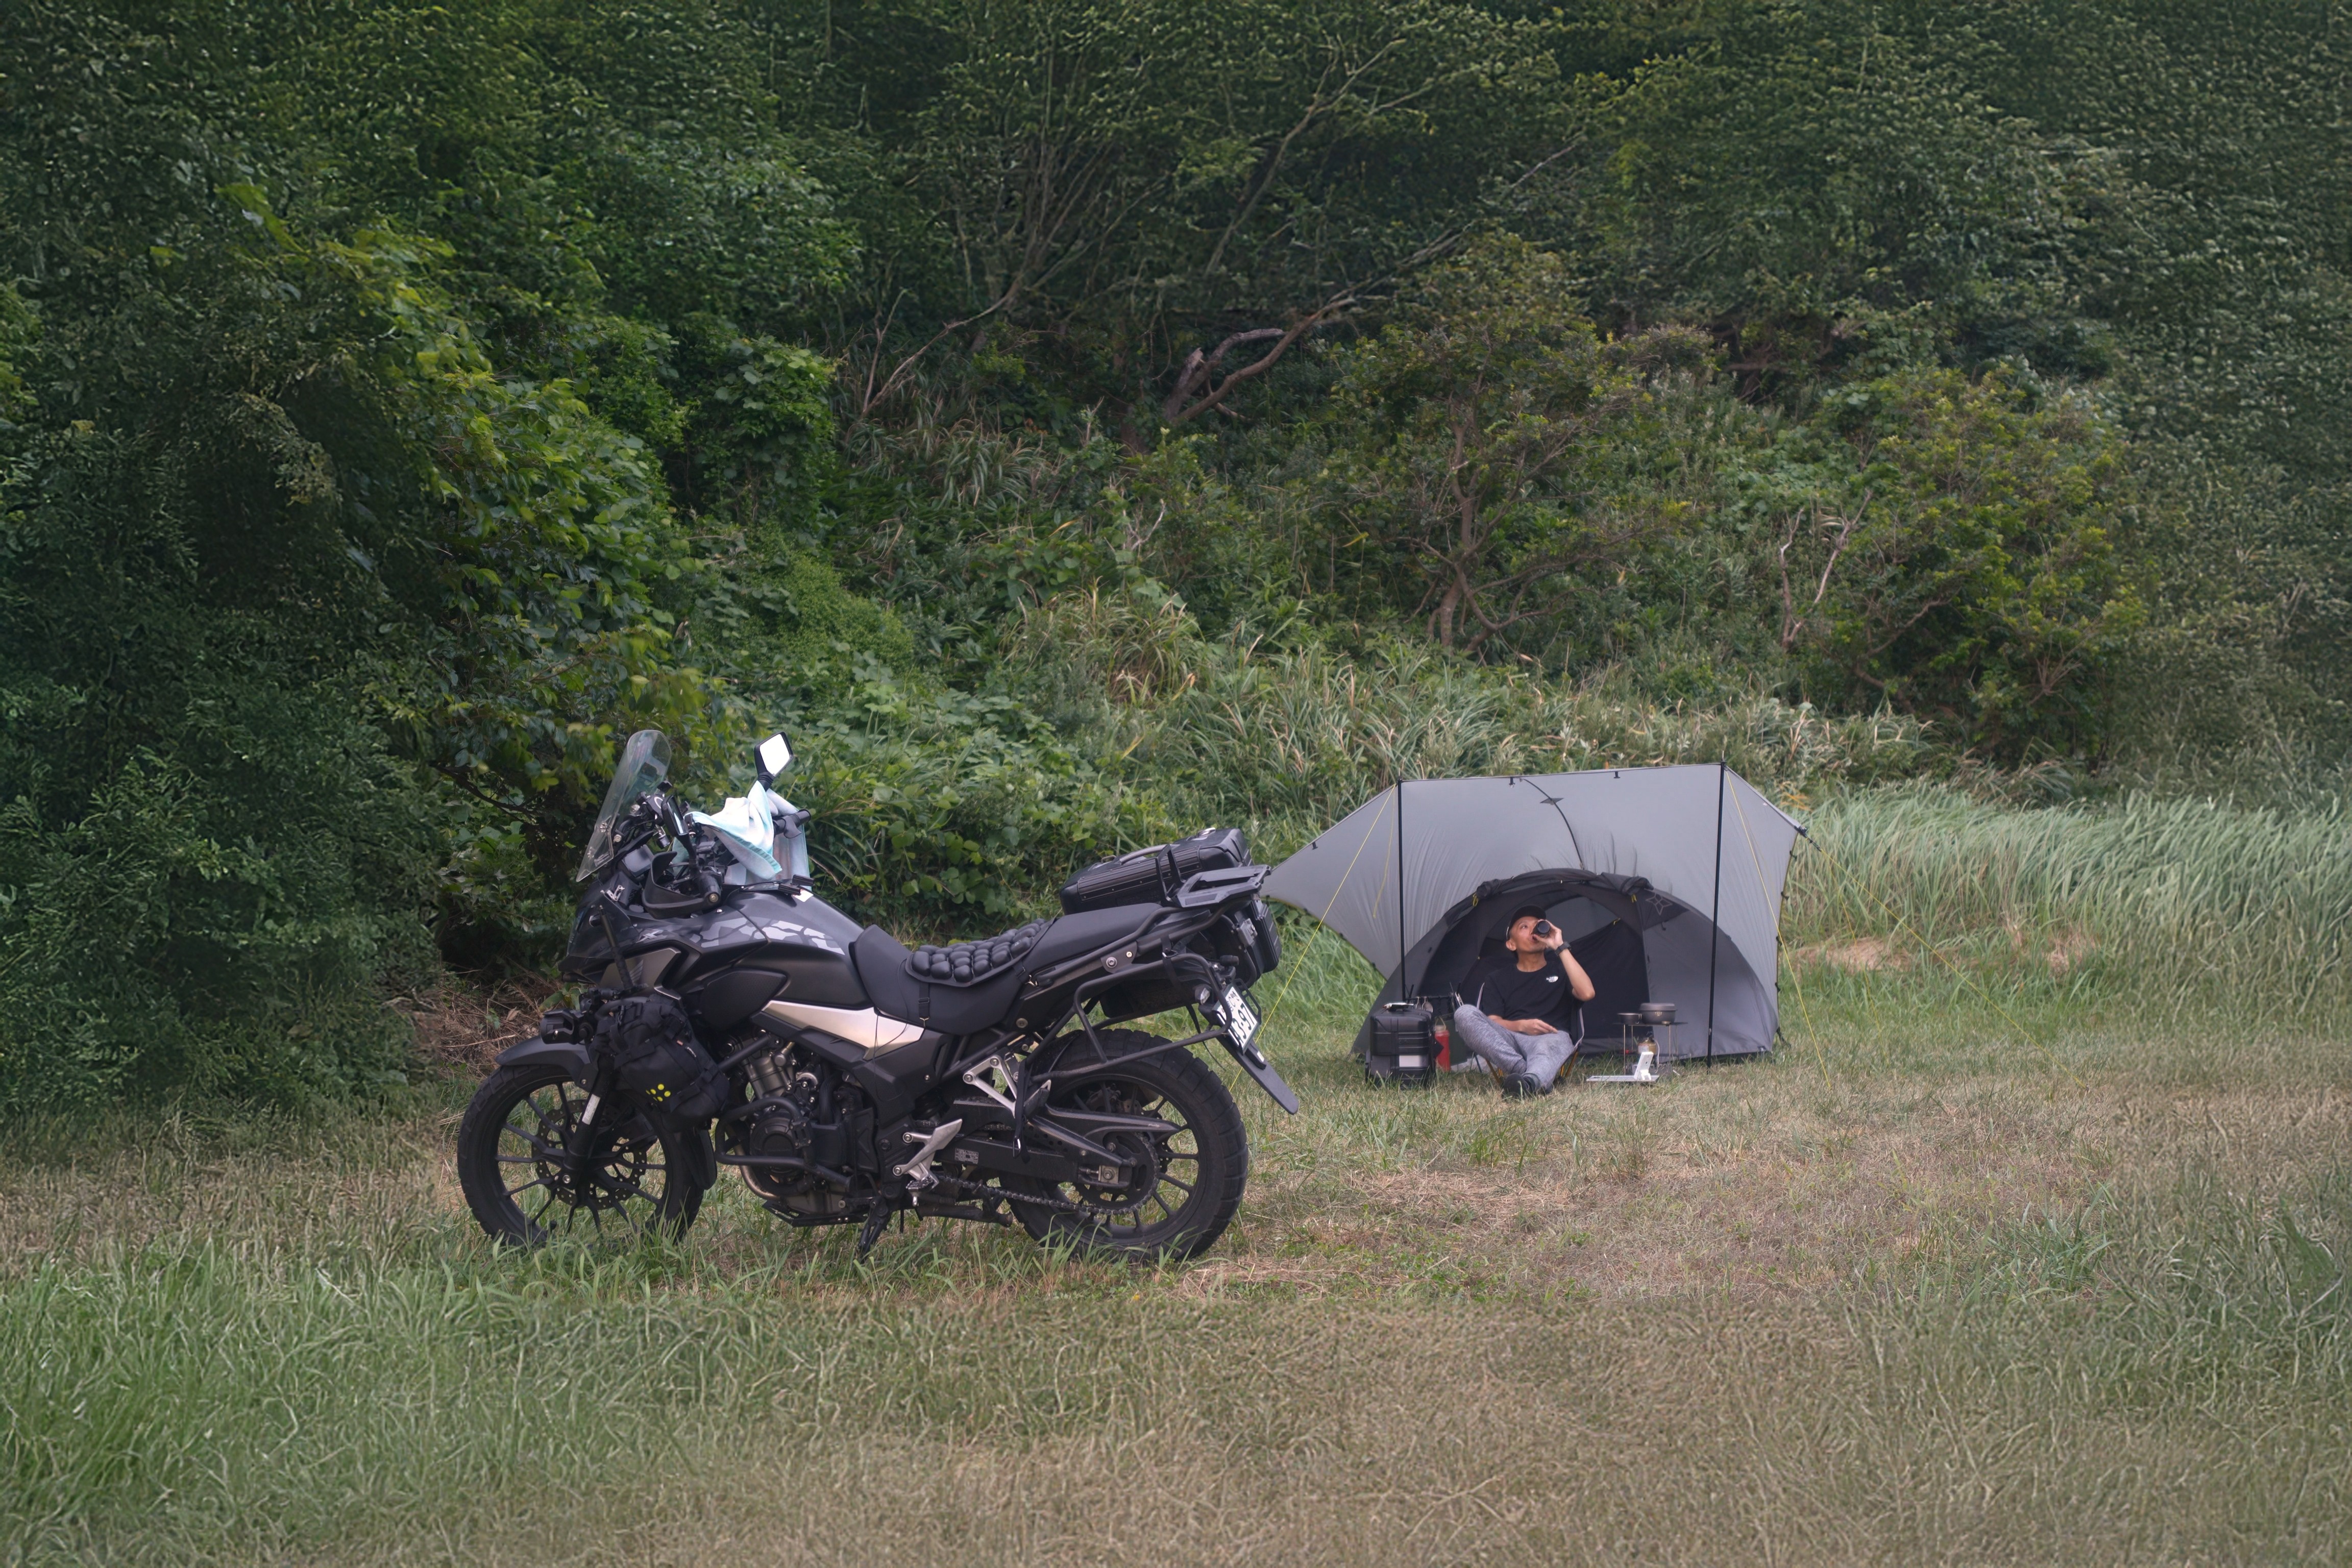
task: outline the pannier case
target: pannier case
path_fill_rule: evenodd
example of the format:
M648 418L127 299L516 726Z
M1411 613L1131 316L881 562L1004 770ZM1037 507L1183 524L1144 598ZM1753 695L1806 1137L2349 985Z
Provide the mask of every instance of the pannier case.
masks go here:
M1371 1014L1365 1065L1368 1077L1379 1082L1427 1083L1435 1077L1437 1050L1433 1014L1428 1006L1416 1004L1388 1003L1376 1007Z
M1197 873L1250 864L1245 837L1240 829L1213 828L1173 843L1148 847L1089 867L1070 879L1059 891L1066 914L1127 905L1171 903L1184 882Z
M608 1001L593 1019L593 1047L611 1056L620 1084L682 1120L698 1122L715 1114L724 1101L729 1083L697 1040L692 1023L677 1000L660 991L640 991Z

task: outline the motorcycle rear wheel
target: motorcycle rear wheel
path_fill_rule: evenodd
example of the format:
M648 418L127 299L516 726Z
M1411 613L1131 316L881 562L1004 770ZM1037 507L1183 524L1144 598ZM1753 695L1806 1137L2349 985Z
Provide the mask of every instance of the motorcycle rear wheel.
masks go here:
M587 1092L558 1066L538 1065L499 1068L478 1089L458 1129L457 1164L461 1186L476 1219L491 1237L515 1246L538 1246L557 1236L627 1241L646 1234L682 1235L698 1214L703 1192L691 1177L692 1159L678 1131L614 1105L606 1105L583 1168L575 1171L562 1155L586 1107Z
M1224 1083L1201 1059L1181 1049L1161 1053L1055 1090L1048 1106L1156 1117L1175 1124L1179 1131L1149 1139L1152 1168L1125 1189L1116 1192L1075 1183L1007 1179L1007 1189L1084 1205L1086 1214L1024 1203L1013 1195L1013 1211L1034 1240L1089 1253L1180 1261L1197 1257L1214 1244L1236 1214L1247 1181L1247 1137L1237 1108ZM1158 1038L1132 1029L1097 1031L1109 1055L1150 1047Z

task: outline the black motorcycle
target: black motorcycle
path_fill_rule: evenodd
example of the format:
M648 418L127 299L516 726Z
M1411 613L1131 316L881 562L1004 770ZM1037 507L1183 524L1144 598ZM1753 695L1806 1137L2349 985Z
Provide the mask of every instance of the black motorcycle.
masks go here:
M1139 1257L1192 1258L1214 1244L1240 1205L1249 1163L1244 1130L1232 1094L1193 1049L1215 1042L1288 1113L1298 1101L1259 1049L1248 987L1279 963L1280 942L1241 834L1219 829L1090 867L1062 889L1063 914L976 941L909 950L880 927L861 927L812 893L802 812L768 789L792 759L781 734L758 748L757 784L715 816L682 811L667 791L668 742L649 730L629 740L579 870L586 885L562 967L583 987L577 1007L547 1013L539 1037L503 1052L458 1129L457 1169L471 1211L493 1238L529 1246L557 1231L686 1230L722 1166L734 1166L769 1210L793 1226L861 1225L861 1253L899 1212L1024 1226L1036 1239ZM1190 1013L1192 1031L1171 1038L1114 1025L1171 1012Z

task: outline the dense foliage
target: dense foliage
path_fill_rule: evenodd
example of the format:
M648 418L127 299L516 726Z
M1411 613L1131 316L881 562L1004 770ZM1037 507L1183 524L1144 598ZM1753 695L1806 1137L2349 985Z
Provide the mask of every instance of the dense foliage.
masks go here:
M1222 5L940 0L24 1L0 14L0 1102L89 1100L177 1086L280 1096L346 1090L401 1067L383 994L444 963L542 965L567 909L564 874L620 736L651 723L677 736L697 788L723 785L748 734L782 722L799 736L827 891L874 912L940 927L1015 910L1094 852L1223 816L1276 847L1397 773L1721 756L1791 791L1927 773L2048 791L2326 776L2345 754L2352 307L2344 7L1727 1L1687 7L1283 0Z

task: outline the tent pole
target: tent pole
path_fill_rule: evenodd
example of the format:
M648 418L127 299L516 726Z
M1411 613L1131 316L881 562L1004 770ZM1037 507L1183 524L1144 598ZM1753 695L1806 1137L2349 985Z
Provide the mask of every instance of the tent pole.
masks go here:
M1402 1005L1411 1002L1405 973L1406 948L1404 883L1404 856L1402 825L1403 782L1401 773L1396 784L1396 833L1399 930L1398 1003Z
M1727 782L1727 765L1719 762L1717 834L1711 918L1709 976L1706 1042L1706 1059L1711 1063L1715 1055L1715 1022L1717 958L1720 937L1720 887L1724 809Z

